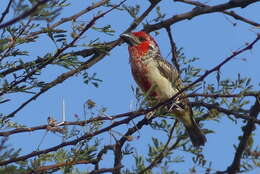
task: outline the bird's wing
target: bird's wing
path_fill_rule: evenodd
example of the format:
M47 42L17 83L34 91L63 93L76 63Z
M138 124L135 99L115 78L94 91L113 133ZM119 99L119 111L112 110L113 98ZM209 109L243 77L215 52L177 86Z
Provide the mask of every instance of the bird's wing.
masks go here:
M157 59L156 59L159 71L161 74L163 76L171 82L172 82L173 87L178 89L179 90L183 87L182 82L179 76L179 74L176 68L174 67L168 62L164 59L163 58L159 58Z
M172 82L172 86L178 90L178 91L184 87L181 80L178 72L176 68L164 59L160 57L159 57L155 60L157 60L159 72L166 78ZM193 114L191 106L189 103L189 102L188 98L184 98L181 103L178 103L178 104L181 108L186 109L189 113L189 117L186 119L192 119L193 121ZM185 94L186 93L182 93L181 96L184 96Z

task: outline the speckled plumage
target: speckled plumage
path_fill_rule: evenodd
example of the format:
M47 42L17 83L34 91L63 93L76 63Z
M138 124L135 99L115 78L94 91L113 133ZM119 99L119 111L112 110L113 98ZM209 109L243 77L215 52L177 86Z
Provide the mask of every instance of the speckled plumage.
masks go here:
M159 48L155 40L148 34L142 31L138 32L134 32L129 35L121 37L127 41L129 45L128 49L130 56L130 61L132 73L135 80L144 93L147 93L149 90L149 95L156 98L159 102L164 101L170 98L179 91L182 87L182 82L180 78L176 69L161 56ZM189 102L187 98L180 100L177 104L180 109L175 109L171 111L184 125L191 139L193 144L196 146L204 145L206 141L205 137L201 131L192 117L193 116L191 107L189 106Z

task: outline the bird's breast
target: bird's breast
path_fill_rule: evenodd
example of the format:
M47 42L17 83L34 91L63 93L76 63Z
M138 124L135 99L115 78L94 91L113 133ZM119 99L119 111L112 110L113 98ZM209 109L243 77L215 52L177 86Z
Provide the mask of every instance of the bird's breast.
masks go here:
M137 83L145 93L149 91L150 87L154 90L148 95L155 96L161 100L165 100L170 98L175 94L177 90L173 88L172 83L161 74L155 61L150 61L144 62L139 59L135 59L130 61L131 63L132 71L134 78L135 79Z

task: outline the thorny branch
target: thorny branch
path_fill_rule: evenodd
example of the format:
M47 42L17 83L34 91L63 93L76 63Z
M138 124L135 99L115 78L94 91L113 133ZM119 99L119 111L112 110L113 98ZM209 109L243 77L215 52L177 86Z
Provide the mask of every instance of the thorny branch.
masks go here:
M128 123L132 120L141 115L149 112L169 103L169 102L173 100L180 94L195 84L201 81L205 78L211 73L220 69L223 65L229 61L234 57L243 52L252 48L255 43L259 40L259 35L257 39L250 44L245 48L235 52L221 63L217 66L210 70L205 72L202 76L176 94L171 100L167 101L147 110L143 110L121 114L112 118L108 117L98 117L93 119L80 122L65 122L61 125L84 125L91 122L102 120L111 120L128 116L130 116L114 123L100 130L93 133L88 133L74 140L62 143L56 146L43 150L37 152L33 152L29 154L5 161L1 161L0 165L3 165L23 160L26 160L32 157L54 151L63 147L67 146L74 145L83 140L88 139L105 132L119 125ZM218 12L219 11L232 8L235 7L243 7L258 1L256 0L245 0L241 5L234 1L224 4L210 7L206 6L202 8L194 9L193 11L176 16L157 24L152 25L148 25L144 28L148 31L153 31L162 28L169 28L172 24L185 19L190 19L193 17L206 13ZM22 106L17 112L30 102L35 99L40 95L60 83L61 83L81 70L86 69L90 67L105 57L106 53L93 52L89 55L95 55L82 65L78 70L74 71L73 70L63 74L50 83L38 93L26 102ZM117 148L114 152L120 152L123 145L127 140L127 136L131 135L147 123L147 120L143 119L135 127L128 129L127 133L116 143ZM146 17L159 1L151 1L153 2L149 8L135 21L132 24L125 32L129 32L139 25L142 20ZM99 173L112 172L117 173L122 167L121 162L122 156L121 158L119 154L115 163L116 164L114 168L104 169L100 169L97 167L91 173ZM0 136L8 136L15 133L32 131L36 130L45 129L49 125L44 125L31 128L21 128L6 132L1 132ZM122 42L119 38L117 40L110 42L108 50L109 51ZM201 97L237 97L233 94L227 95L212 95L206 96L205 95ZM252 118L248 119L248 115L246 120L251 120L247 123L260 123L256 118ZM233 17L236 15L232 12L227 12L231 14L233 13ZM246 20L241 18L240 20L246 22ZM61 22L66 22L66 18L64 18L65 20ZM196 95L190 95L191 98ZM56 23L57 26L61 24ZM102 156L103 152L99 155ZM20 19L14 22L14 23L20 20ZM254 24L251 22L252 26ZM239 97L239 93L237 96ZM250 94L247 96L251 96ZM243 149L241 153L243 153Z
M260 124L260 120L250 117L249 114L243 113L241 113L223 108L216 104L210 104L203 102L190 102L191 106L194 107L199 106L206 107L208 110L215 109L218 111L227 115L233 115L238 118L241 118L245 120L249 120L257 124ZM135 111L133 112L128 112L113 116L99 116L88 120L78 121L65 121L61 123L58 125L56 126L76 125L80 126L84 126L90 123L95 122L109 120L109 121L114 120L121 118L126 117L135 113L137 113L140 111ZM20 133L31 132L39 130L48 130L48 124L44 125L42 125L33 127L19 128L8 131L2 132L0 132L0 136L8 137L14 134ZM233 95L228 95L228 97L232 96ZM142 111L147 112L147 110L144 110ZM193 94L191 95L196 95L194 94ZM215 95L211 96L214 97L214 96ZM236 95L235 95L233 96L238 96Z
M73 125L84 126L90 123L107 120L111 120L109 121L115 120L121 118L130 116L136 113L136 111L132 111L134 112L128 112L112 116L99 116L88 120L78 121L64 121L64 122L53 126L60 126ZM2 132L0 132L0 136L4 136L7 137L13 134L19 133L30 132L40 130L45 130L49 126L47 123L46 125L42 125L28 128L20 128L14 129L10 131Z
M128 117L119 121L115 122L114 122L110 125L106 127L96 131L95 132L87 133L80 137L70 141L64 142L58 145L43 150L37 151L32 152L26 155L21 156L16 158L13 158L9 160L4 161L0 161L0 166L19 161L26 160L35 156L37 156L43 154L44 154L55 151L66 146L68 146L75 145L81 141L88 139L90 139L98 135L106 132L110 130L115 127L119 126L120 125L127 124L132 120L145 113L145 111L140 111L138 112L131 112L131 115L128 115Z

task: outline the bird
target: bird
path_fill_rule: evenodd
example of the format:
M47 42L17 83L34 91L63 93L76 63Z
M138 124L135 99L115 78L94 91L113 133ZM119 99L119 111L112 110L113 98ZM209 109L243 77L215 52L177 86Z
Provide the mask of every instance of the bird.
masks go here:
M132 73L134 79L143 92L149 96L151 101L153 99L159 103L168 100L181 90L179 89L183 88L182 81L176 68L165 59L161 55L159 47L156 41L151 35L144 31L139 31L135 32L125 33L120 35L121 39L128 44L129 59ZM205 136L194 119L192 110L188 98L183 98L181 99L177 98L170 109L167 110L173 114L176 118L182 122L188 134L193 145L197 147L205 145L207 140ZM185 96L185 94L181 92L181 96Z

